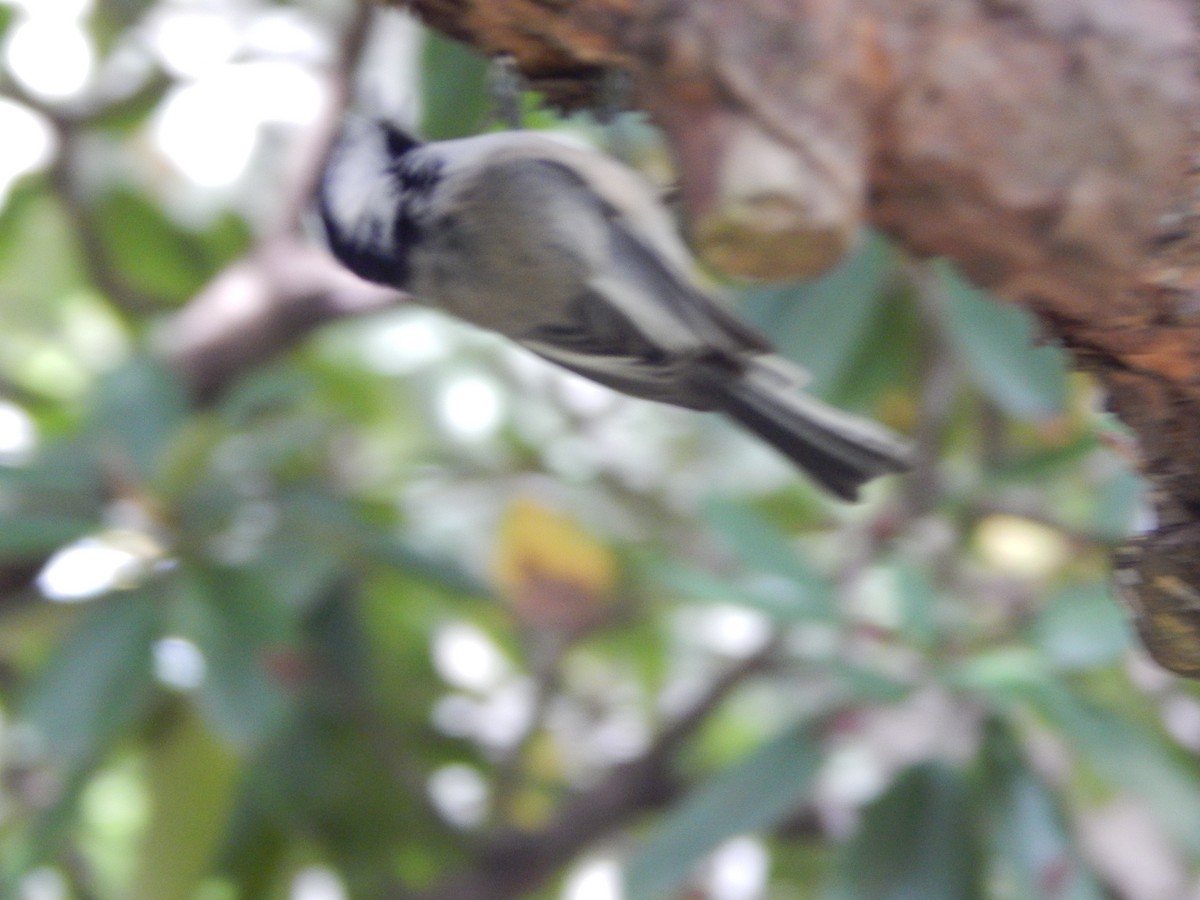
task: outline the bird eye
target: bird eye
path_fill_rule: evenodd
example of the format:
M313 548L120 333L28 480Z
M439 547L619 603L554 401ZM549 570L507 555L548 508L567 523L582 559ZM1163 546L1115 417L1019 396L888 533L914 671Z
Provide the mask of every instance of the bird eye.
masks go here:
M385 125L384 130L387 149L389 155L393 158L397 158L401 156L411 149L415 142L410 138L395 128Z

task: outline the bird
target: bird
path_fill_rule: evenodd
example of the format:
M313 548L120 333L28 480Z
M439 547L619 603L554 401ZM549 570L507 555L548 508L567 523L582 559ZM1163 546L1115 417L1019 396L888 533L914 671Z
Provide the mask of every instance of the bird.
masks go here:
M864 482L911 467L909 443L880 425L832 407L803 392L807 371L777 354L766 337L738 319L718 294L701 284L697 266L658 191L633 169L602 152L530 131L495 132L426 143L386 118L350 115L343 121L320 176L315 203L327 246L340 263L363 279L399 290L458 319L498 333L551 362L628 395L696 410L721 412L775 448L824 489L845 500L856 500Z

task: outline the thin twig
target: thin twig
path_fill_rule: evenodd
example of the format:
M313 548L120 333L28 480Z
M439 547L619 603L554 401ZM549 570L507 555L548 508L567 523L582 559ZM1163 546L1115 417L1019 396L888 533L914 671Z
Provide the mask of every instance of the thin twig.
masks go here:
M354 5L354 13L341 38L334 65L328 76L329 103L310 130L299 142L298 159L286 194L283 198L274 230L275 234L286 234L298 231L317 187L330 149L345 111L351 102L354 77L368 38L375 7L374 3L360 2Z
M512 833L493 840L483 849L474 868L459 872L419 896L421 900L510 900L524 896L577 855L582 849L627 823L646 810L653 809L674 798L678 791L672 764L682 744L700 728L716 708L743 682L769 668L775 661L782 642L778 636L751 655L719 676L691 707L666 727L640 757L612 769L602 781L562 805L551 822L536 832Z
M495 763L492 782L493 820L498 827L506 827L511 820L513 798L521 784L522 766L529 748L536 739L545 722L562 682L562 664L571 640L564 634L534 630L526 635L526 658L530 661L534 691L529 721L524 731L513 744Z
M914 290L917 309L922 325L920 385L917 394L919 401L915 432L914 468L906 480L906 518L914 519L934 510L941 492L941 481L938 470L942 440L959 388L958 365L941 333L942 307L941 289L933 272L927 265L914 262L907 268Z

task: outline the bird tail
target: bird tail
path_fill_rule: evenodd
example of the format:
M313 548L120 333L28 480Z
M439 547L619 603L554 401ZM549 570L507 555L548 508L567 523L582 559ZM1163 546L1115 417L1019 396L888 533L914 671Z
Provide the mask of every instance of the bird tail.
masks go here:
M800 390L805 373L779 357L765 356L753 360L745 370L735 373L707 365L695 374L697 385L713 402L713 406L773 446L826 489L843 499L856 500L861 484L886 473L905 471L911 467L911 448L903 440L878 424L830 407Z

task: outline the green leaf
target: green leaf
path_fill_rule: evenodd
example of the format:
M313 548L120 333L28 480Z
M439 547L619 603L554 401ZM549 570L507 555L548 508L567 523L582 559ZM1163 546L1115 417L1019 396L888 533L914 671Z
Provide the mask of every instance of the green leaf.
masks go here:
M1034 345L1035 328L1033 316L1018 307L1004 304L966 283L947 262L933 263L947 298L944 310L946 333L976 386L1008 413L1019 418L1036 419L1061 414L1065 408L1067 387L1066 368L1063 352L1055 348Z
M119 188L109 192L97 202L91 216L110 263L129 284L141 292L165 304L182 302L196 292L213 273L203 242L195 235L176 224L161 209L142 194L129 189Z
M0 309L7 331L28 328L44 334L56 328L63 298L86 287L87 283L80 264L71 223L58 200L47 190L44 178L36 176L21 180L14 188L0 218L0 282L5 288L0 294Z
M390 569L366 583L356 603L365 646L362 663L370 669L373 691L383 709L406 730L425 729L429 720L429 709L444 692L442 680L435 674L429 648L430 636L446 618L447 610L467 606L463 597L448 592L442 584L421 578L403 569ZM430 747L429 742L422 742L421 747Z
M236 896L246 898L283 898L289 896L290 873L287 869L288 853L291 847L285 822L278 821L277 817L262 813L243 800L236 810L226 836L227 840L220 861L220 870L227 879L239 887ZM257 773L247 775L248 781ZM218 895L214 900L226 900Z
M685 882L695 865L722 842L734 836L767 829L793 813L808 798L822 757L806 725L793 727L759 747L740 762L696 788L685 801L639 848L626 866L626 884L628 900L649 900L676 896L675 891Z
M862 341L882 307L885 297L883 286L893 264L893 255L886 242L872 233L855 252L822 278L801 284L778 287L753 287L742 292L742 307L751 321L770 335L780 352L801 363L813 375L809 390L818 395L828 397L833 388L845 380L856 358Z
M295 650L295 624L290 610L278 603L268 582L252 570L190 566L181 573L173 609L176 632L196 644L206 660L206 676L195 694L197 705L215 731L242 752L253 751L274 737L285 723L293 703L272 665Z
M19 897L21 893L17 886L25 886L25 877L34 869L60 858L64 845L77 832L79 807L90 780L90 772L81 769L66 778L49 806L40 810L25 840L13 840L4 847L3 871L0 875L0 897Z
M483 596L489 594L489 589L455 562L433 557L414 549L397 537L393 528L385 524L372 523L361 507L357 508L344 498L315 490L301 490L285 494L281 499L281 512L295 534L351 559L379 562L396 567L414 576L432 579L447 589Z
M94 5L88 18L89 32L103 59L119 40L153 4L153 0L106 0L106 2Z
M486 86L487 64L480 56L465 45L432 31L426 31L421 51L422 99L423 116L420 129L424 137L430 140L442 140L475 134L479 131L488 113L490 103Z
M310 393L316 388L310 375L291 366L265 366L238 380L220 399L219 410L223 420L235 428L248 428L253 426L259 418L272 412L291 408L296 398Z
M154 736L146 759L153 810L140 855L140 867L131 896L134 900L159 900L192 897L200 881L212 868L230 816L240 769L231 753L208 731L199 717L180 707Z
M37 560L95 530L98 522L65 516L44 515L29 515L13 517L7 514L0 514L0 558L7 561Z
M311 680L287 728L255 757L244 781L248 787L231 837L226 867L260 884L265 880L260 854L272 854L272 826L284 822L293 848L296 827L317 829L322 857L337 870L352 897L378 897L392 894L399 848L410 866L420 866L430 876L452 862L461 866L460 837L435 815L424 795L424 774L450 759L462 761L463 746L435 734L428 721L430 705L441 692L428 667L428 630L391 658L387 688L398 692L413 709L402 725L383 712L373 684L367 683L374 627L359 619L360 597L351 585L343 585L307 618L305 633L312 660L319 665L319 678ZM393 598L388 614L394 622L410 612ZM448 746L453 756L434 757L430 747ZM244 890L244 896L267 896L263 892ZM393 635L377 636L389 642Z
M146 357L134 359L105 377L98 386L93 401L92 426L106 455L117 453L131 464L138 475L144 479L151 479L158 471L160 458L177 429L185 422L189 411L187 396L177 376L162 364Z
M985 694L1007 707L1038 691L1047 679L1046 661L1041 654L1028 647L1018 646L1004 646L975 654L965 663L948 671L945 675L948 682L960 688Z
M1182 760L1173 754L1161 738L1084 700L1062 683L1045 681L1030 698L1038 710L1059 729L1098 773L1112 784L1124 788L1149 806L1157 818L1180 845L1193 855L1200 855L1200 777L1192 759Z
M831 611L823 592L814 595L793 582L780 580L765 584L757 584L752 580L723 578L712 573L680 564L670 559L659 559L645 565L643 569L645 575L678 592L690 600L709 603L732 603L757 610L779 622L822 620L832 620Z
M88 124L102 129L117 137L126 137L145 124L174 85L173 79L163 73L157 72L150 75L147 79L128 94L113 102L107 103L99 113L88 120Z
M18 707L18 718L31 724L44 739L47 754L55 764L70 773L92 763L129 724L143 707L152 686L151 647L158 619L153 596L148 588L113 594L82 609L76 624L44 665L33 676Z
M9 253L9 245L17 241L23 235L22 224L24 219L36 207L52 200L51 188L45 176L40 174L30 174L16 180L11 186L0 209L0 260L6 259Z
M910 296L884 288L882 301L877 307L867 329L857 342L855 355L847 362L837 380L824 395L827 400L841 407L867 409L882 396L894 400L911 398L915 389L917 370L923 351L920 345L923 326Z
M42 447L36 459L24 467L0 467L0 559L12 561L39 561L54 551L86 535L102 529L102 510L105 505L104 490L89 447L83 442L75 440L59 440Z
M1076 849L1068 824L1053 793L1026 764L1011 726L1002 719L991 719L985 729L985 738L980 760L983 837L988 853L990 893L991 900L1022 900L1035 897L1053 897L1065 900L1103 900L1105 895Z
M893 574L900 607L900 631L909 642L918 647L929 648L933 646L937 637L936 607L937 589L929 574L915 562L909 559L898 558L893 567Z
M900 680L878 671L846 661L843 657L836 655L821 662L822 670L839 678L845 687L850 702L857 704L869 703L890 704L898 703L913 692L914 688L912 683Z
M778 527L743 504L715 499L704 506L704 518L719 534L722 540L747 569L782 577L814 607L832 611L834 606L833 587L825 577L811 568Z
M1100 444L1095 434L1090 431L1085 431L1066 443L1047 447L1043 445L1032 448L1032 452L1005 461L987 476L998 484L1020 484L1040 479L1062 478L1079 469L1087 458L1096 452Z
M1066 670L1084 669L1108 664L1120 658L1131 645L1131 635L1125 615L1106 583L1097 582L1072 585L1055 593L1030 625L1030 637L1053 665Z
M209 227L195 236L202 242L209 270L213 272L220 270L247 251L253 239L253 235L247 222L243 217L227 211L215 219Z
M827 895L830 900L967 900L982 896L970 793L963 775L941 764L928 763L906 770L883 796L866 809L859 830L842 855Z
M1146 502L1148 487L1147 482L1135 471L1124 466L1094 492L1094 507L1091 518L1093 532L1101 537L1116 541L1122 540L1134 533L1139 512Z
M951 679L991 697L1003 710L1029 706L1060 731L1094 772L1111 784L1129 791L1146 803L1179 844L1193 854L1200 855L1200 777L1190 759L1185 762L1172 751L1163 738L1083 699L1042 665L1040 656L1031 651L1012 649L978 657Z

